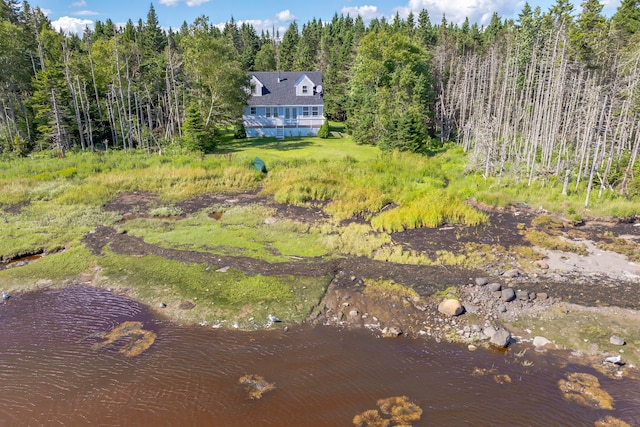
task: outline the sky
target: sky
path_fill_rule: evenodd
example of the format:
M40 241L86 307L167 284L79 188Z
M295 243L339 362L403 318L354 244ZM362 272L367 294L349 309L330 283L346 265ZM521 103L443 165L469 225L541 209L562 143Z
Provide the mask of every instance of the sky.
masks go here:
M516 19L524 4L523 0L326 0L317 1L295 0L92 0L28 0L31 7L39 7L49 18L56 29L81 34L86 26L92 27L96 20L104 21L110 18L114 23L122 25L130 19L135 23L141 18L144 22L152 2L162 28L179 28L185 20L189 25L199 16L206 16L213 25L223 24L233 18L238 24L245 22L251 23L257 31L277 29L282 35L293 20L301 26L315 18L329 21L335 13L353 16L361 15L366 23L375 18L392 19L397 12L403 19L412 11L416 16L423 9L428 10L432 23L439 23L444 13L449 22L462 23L467 16L471 22L486 25L495 11L503 18ZM619 5L621 0L600 0L605 6L603 12L606 16L611 16ZM538 6L546 13L556 0L528 0L533 9ZM576 12L582 0L573 0Z

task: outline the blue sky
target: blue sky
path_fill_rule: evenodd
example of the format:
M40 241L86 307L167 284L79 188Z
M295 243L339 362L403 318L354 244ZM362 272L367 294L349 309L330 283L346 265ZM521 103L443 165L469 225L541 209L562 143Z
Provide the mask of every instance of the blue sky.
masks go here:
M161 26L177 28L185 21L190 25L197 16L206 15L212 24L222 24L232 17L238 22L250 22L257 30L277 28L282 34L292 21L297 21L300 25L316 18L329 21L336 12L350 15L354 17L359 14L367 22L374 18L393 17L397 11L404 18L411 10L416 14L423 9L427 9L433 22L439 22L444 13L449 21L460 23L467 17L473 22L486 25L494 11L504 18L516 18L525 1L520 0L337 0L308 1L302 0L260 0L49 0L29 0L31 7L39 7L45 12L56 28L80 33L85 26L92 26L96 20L105 21L108 17L118 24L124 24L129 18L135 23L140 19L145 20L150 4L153 3ZM610 16L620 4L620 0L604 0L605 7L604 14ZM556 0L530 0L529 4L533 7L539 6L545 12ZM580 0L573 3L579 9Z

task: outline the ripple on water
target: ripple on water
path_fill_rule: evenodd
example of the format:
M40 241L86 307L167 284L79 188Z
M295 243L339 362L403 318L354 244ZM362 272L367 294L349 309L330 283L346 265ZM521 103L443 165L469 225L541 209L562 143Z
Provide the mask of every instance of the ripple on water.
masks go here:
M102 290L74 288L16 296L0 308L0 420L9 425L45 424L50 425L231 425L235 426L274 425L352 425L353 416L376 407L378 399L405 395L425 412L417 425L489 425L502 426L589 425L608 414L640 426L640 389L635 383L602 379L602 386L616 399L615 410L604 412L570 405L562 399L556 383L566 372L545 355L530 354L533 366L523 367L513 355L480 350L470 353L463 347L409 339L379 340L366 331L348 332L326 327L291 327L289 331L241 332L182 326L154 318L142 305ZM151 348L137 357L126 358L115 348L91 349L98 340L96 333L107 331L127 321L139 322L158 336ZM250 399L239 379L247 374L257 374L276 387L260 399Z

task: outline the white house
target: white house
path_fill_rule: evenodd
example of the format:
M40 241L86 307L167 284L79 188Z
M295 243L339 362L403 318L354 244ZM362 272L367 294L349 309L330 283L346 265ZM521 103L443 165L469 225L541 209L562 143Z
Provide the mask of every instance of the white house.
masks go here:
M250 72L251 96L243 114L243 122L248 137L257 137L268 136L280 138L295 136L317 135L319 129L325 120L324 115L322 84L322 76L320 72Z

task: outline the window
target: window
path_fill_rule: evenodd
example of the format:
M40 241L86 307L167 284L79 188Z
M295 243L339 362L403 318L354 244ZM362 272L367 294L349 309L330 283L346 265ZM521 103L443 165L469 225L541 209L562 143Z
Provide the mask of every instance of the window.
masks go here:
M312 107L312 116L318 116L319 111L318 107Z
M271 117L271 107L266 107L266 117Z
M285 119L290 119L290 109L291 108L287 107L285 109Z
M297 108L293 107L291 113L292 111L292 119L296 119L297 117Z
M256 115L256 107L250 107L250 115Z
M309 116L309 107L302 107L302 116Z
M304 85L302 87L302 92L303 94L307 94L308 92L308 86Z
M273 107L273 115L274 117L278 117L279 114L278 107Z

